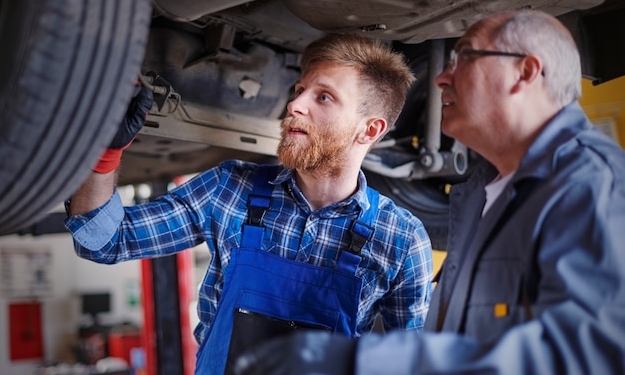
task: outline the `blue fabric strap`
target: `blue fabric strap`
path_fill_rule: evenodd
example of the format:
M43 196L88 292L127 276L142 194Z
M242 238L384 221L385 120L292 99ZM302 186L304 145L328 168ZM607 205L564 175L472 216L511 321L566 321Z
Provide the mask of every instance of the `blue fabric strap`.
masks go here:
M245 248L260 248L262 242L264 227L259 226L244 224L242 229L242 233L241 246Z
M249 196L247 201L248 213L248 218L247 223L243 225L242 232L242 238L241 243L243 247L252 248L261 248L264 228L262 221L265 214L271 204L271 195L274 187L269 182L275 178L279 170L279 166L275 165L263 165L258 168L254 181L253 191Z
M359 219L353 222L350 230L352 235L349 251L356 254L360 253L364 245L372 238L374 231L372 224L377 214L379 199L379 193L375 190L368 187L367 190L367 195L370 205L369 209L361 213Z
M351 235L351 240L350 245L347 251L341 251L337 264L337 268L355 274L358 266L362 258L361 252L366 243L373 237L374 229L372 224L377 214L379 199L379 192L369 187L367 189L367 195L370 205L368 210L361 212L359 219L353 222L350 229Z

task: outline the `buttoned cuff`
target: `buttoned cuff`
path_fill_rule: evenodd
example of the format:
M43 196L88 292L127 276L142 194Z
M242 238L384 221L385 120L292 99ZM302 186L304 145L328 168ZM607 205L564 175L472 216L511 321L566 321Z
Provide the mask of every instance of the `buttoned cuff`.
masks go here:
M75 241L83 247L90 250L98 250L105 246L114 237L125 214L122 202L119 194L116 190L110 200L101 207L88 213L81 215L70 216L65 222L65 226L72 235Z

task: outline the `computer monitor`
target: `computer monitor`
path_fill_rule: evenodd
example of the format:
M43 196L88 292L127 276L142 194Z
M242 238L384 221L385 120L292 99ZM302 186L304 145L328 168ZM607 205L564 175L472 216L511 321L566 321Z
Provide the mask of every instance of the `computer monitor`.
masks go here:
M107 292L101 293L89 293L81 294L82 312L84 314L89 315L92 317L94 324L97 324L97 316L101 313L110 312L111 310L110 302L111 298L111 294Z

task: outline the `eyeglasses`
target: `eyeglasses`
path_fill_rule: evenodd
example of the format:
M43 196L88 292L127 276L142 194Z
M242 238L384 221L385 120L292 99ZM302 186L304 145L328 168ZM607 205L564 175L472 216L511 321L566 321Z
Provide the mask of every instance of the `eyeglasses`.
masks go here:
M480 56L503 56L521 58L527 57L527 55L522 53L507 52L490 50L458 49L460 50L451 50L449 60L447 64L446 68L450 69L450 73L454 73L458 65L458 60L467 61L467 56L471 55Z

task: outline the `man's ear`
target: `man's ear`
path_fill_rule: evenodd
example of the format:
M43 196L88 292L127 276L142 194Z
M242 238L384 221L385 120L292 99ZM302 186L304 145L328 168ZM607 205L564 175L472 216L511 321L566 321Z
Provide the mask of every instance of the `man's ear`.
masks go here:
M376 118L369 118L366 123L366 127L364 132L360 133L356 140L360 143L367 144L372 144L376 142L381 136L385 134L388 126L387 121L383 118L378 117Z
M523 88L528 85L534 84L536 80L544 76L544 68L541 60L535 56L529 55L524 57L521 63L520 69L520 74L518 78L516 83L513 88L513 92L518 92Z

